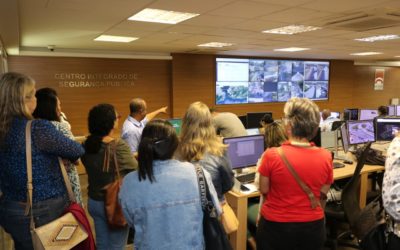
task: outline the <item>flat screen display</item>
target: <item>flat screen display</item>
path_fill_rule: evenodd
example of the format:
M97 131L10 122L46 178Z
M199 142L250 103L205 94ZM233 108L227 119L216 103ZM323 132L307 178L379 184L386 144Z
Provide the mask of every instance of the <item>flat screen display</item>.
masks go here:
M378 117L378 110L370 109L361 109L359 115L359 120L369 120L374 119L377 115Z
M337 112L331 111L331 113L330 117L334 117L335 118L340 119L340 112ZM322 112L320 112L320 124L322 124L323 120L322 116Z
M376 121L376 140L379 141L392 141L397 132L400 131L400 118L378 118Z
M182 123L182 119L178 118L174 118L176 119L169 119L168 121L171 123L175 130L178 136L179 135L180 135Z
M263 117L267 114L269 114L271 117L272 119L272 112L253 112L251 113L247 113L247 128L259 128L261 127L261 123L260 122Z
M374 142L375 140L375 134L373 120L362 120L358 121L349 121L347 122L347 126L348 140L350 145L367 143L368 142Z
M258 160L261 156L264 151L264 135L253 135L249 136L226 138L223 139L224 144L228 144L228 156L230 160L232 165L232 169L244 168L246 167L255 166Z
M395 116L396 114L396 106L394 105L389 105L391 106L387 106L388 111L388 115L391 116Z
M285 102L292 97L306 97L313 100L328 100L330 63L326 61L277 60L267 59L250 59L228 58L216 58L216 104L230 104L251 103L274 102Z
M344 109L344 113L343 117L345 121L350 120L358 120L359 110L357 109Z
M400 105L396 105L396 116L400 116Z

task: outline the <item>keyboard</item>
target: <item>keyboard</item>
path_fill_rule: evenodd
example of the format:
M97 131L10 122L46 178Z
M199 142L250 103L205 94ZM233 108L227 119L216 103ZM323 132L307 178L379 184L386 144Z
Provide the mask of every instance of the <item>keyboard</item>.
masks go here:
M256 172L249 172L251 173L247 173L236 176L236 178L239 182L244 183L249 183L254 182L255 178L255 176Z
M336 168L341 168L345 167L345 164L338 162L333 162L333 166L334 170Z

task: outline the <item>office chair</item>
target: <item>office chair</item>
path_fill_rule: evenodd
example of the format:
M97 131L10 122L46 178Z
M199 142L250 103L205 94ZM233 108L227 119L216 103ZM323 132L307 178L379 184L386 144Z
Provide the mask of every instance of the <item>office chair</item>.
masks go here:
M341 241L347 238L352 238L352 230L355 226L359 217L360 217L361 211L359 202L359 198L360 174L365 162L371 143L368 143L364 148L362 153L358 160L355 170L353 175L343 188L342 193L342 198L341 204L327 204L325 211L326 218L329 225L330 233L328 240L331 246L331 250L336 250L338 245L341 245L357 249L359 248L358 244L351 242ZM340 223L348 223L350 227L350 231L346 231L338 235L338 228Z

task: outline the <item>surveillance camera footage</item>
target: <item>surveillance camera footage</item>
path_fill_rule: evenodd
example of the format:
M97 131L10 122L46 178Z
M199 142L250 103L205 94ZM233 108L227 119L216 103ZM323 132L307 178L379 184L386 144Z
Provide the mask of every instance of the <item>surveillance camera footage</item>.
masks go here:
M373 122L372 120L367 120L369 121L354 121L348 122L348 128L349 144L359 144L376 141L375 140L375 134Z

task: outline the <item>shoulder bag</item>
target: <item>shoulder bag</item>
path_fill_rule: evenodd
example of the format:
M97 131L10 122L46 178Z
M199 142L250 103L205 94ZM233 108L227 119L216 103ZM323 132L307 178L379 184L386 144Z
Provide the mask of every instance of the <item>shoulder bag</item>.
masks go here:
M110 161L111 161L110 157L111 153L113 158L114 164L114 178L115 180L104 187L105 193L104 204L107 218L108 226L113 229L123 228L127 226L127 222L123 215L122 209L118 199L118 195L122 184L122 179L120 176L118 163L116 155L116 142L112 142L106 147L103 167L103 171L108 172L109 168Z
M287 168L296 181L302 189L307 195L310 200L312 209L316 209L317 206L319 206L323 209L324 209L326 204L327 196L324 192L320 192L320 200L317 200L314 194L311 190L300 178L297 173L287 159L281 147L280 147L276 149L278 153Z
M203 212L203 231L205 246L205 250L231 250L232 248L229 242L228 238L222 225L218 218L218 215L215 207L212 201L208 186L205 179L203 171L200 166L196 165L195 164L195 168L198 179L198 183L200 192L201 203Z
M27 203L26 216L30 212L30 226L33 246L35 250L65 250L73 248L88 238L88 234L84 227L74 216L71 212L69 212L54 220L49 223L36 228L35 225L32 204L33 185L32 184L32 162L31 139L31 125L32 121L30 119L26 126L26 152L27 176ZM69 198L73 205L75 201L75 197L72 191L71 185L61 159L59 157L60 167L69 197Z

